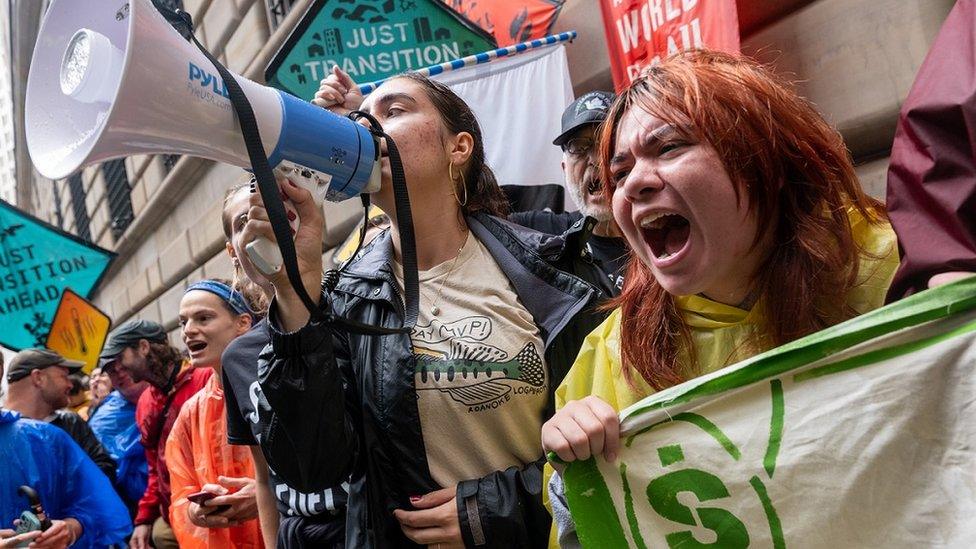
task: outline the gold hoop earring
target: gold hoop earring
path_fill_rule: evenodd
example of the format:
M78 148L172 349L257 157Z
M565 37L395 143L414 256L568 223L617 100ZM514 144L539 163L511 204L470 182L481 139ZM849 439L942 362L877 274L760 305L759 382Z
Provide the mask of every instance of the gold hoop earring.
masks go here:
M464 197L463 202L459 197L457 191L456 181L453 174L453 163L449 163L449 177L452 182L452 191L456 200L461 207L466 206L468 199L468 193L466 185L466 182L463 171L459 168L458 172L461 182L461 186L463 190Z

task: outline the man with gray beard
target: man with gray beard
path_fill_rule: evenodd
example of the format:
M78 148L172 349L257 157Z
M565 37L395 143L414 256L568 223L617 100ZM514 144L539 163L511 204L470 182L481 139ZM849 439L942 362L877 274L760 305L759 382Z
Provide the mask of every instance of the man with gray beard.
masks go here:
M562 131L552 144L562 147L563 155L562 166L567 192L580 211L555 213L548 211L515 212L508 218L517 224L535 229L543 233L565 235L567 247L581 260L594 266L594 276L587 276L585 269L575 268L574 273L601 289L607 297L618 295L623 285L623 279L627 258L626 244L613 219L609 197L603 191L598 162L599 128L615 98L610 92L596 91L582 95L567 107L562 116Z

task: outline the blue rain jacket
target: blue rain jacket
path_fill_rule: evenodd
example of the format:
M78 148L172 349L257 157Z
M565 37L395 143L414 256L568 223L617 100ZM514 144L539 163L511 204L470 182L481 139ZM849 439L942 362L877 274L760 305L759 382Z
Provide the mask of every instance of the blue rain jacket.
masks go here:
M136 404L128 402L118 391L112 391L89 420L89 425L99 440L117 464L116 477L116 487L122 497L127 501L136 504L145 492L148 479L148 466L144 449L140 440L140 433L135 422Z
M43 422L20 418L19 413L0 409L0 516L0 528L13 528L13 523L28 506L28 500L17 493L19 485L29 485L37 491L47 515L52 519L76 518L85 530L72 548L99 548L122 543L132 530L128 512L107 478L77 444L61 429Z

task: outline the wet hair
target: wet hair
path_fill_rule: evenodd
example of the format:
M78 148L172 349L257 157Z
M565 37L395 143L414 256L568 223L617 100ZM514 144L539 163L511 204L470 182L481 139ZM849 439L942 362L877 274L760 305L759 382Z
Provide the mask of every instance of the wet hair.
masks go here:
M455 189L459 196L467 196L467 202L461 209L465 215L481 212L501 217L507 216L509 207L507 198L499 185L491 168L486 164L483 137L479 123L468 105L447 86L417 73L404 73L394 78L411 80L423 87L428 97L438 112L444 125L452 134L469 133L473 139L473 150L464 170L462 179L466 189Z
M678 54L648 69L621 93L608 114L600 145L601 170L607 197L616 190L609 167L622 117L633 108L642 109L660 120L685 128L713 146L735 186L736 198L745 200L758 221L757 241L773 230L769 254L762 259L755 283L765 323L748 345L755 352L777 346L856 315L846 303L848 291L858 283L858 264L864 252L855 241L848 213L851 208L861 213L869 223L882 223L886 218L882 204L863 193L842 137L792 86L753 60L718 52L698 51ZM688 329L672 297L657 283L649 267L634 257L630 262L621 295L611 303L621 309L621 357L628 380L637 371L652 388L660 390L701 372ZM684 368L678 363L683 351L690 361Z
M257 284L249 279L240 267L235 266L232 281L225 282L235 290L242 294L251 309L255 314L255 321L265 316L270 302L263 289ZM252 174L245 172L236 184L225 193L223 201L223 206L221 214L222 226L226 241L230 242L233 235L233 220L229 208L230 203L238 193L249 189L254 179Z

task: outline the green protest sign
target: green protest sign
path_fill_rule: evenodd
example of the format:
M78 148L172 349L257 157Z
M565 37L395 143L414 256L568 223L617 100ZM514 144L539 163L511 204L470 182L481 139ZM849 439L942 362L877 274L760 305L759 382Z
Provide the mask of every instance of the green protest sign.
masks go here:
M869 547L976 546L976 389L976 277L930 290L703 377L657 393L621 412L622 450L613 464L598 458L569 465L563 474L566 496L579 539L584 547Z
M309 101L318 89L320 80L329 74L333 66L338 65L358 83L367 83L400 73L450 61L496 48L493 37L437 0L316 0L310 7L266 69L265 78L268 84Z
M65 289L70 288L80 296L89 297L111 262L114 254L44 222L0 200L0 326L0 345L16 350L45 344L53 317Z

